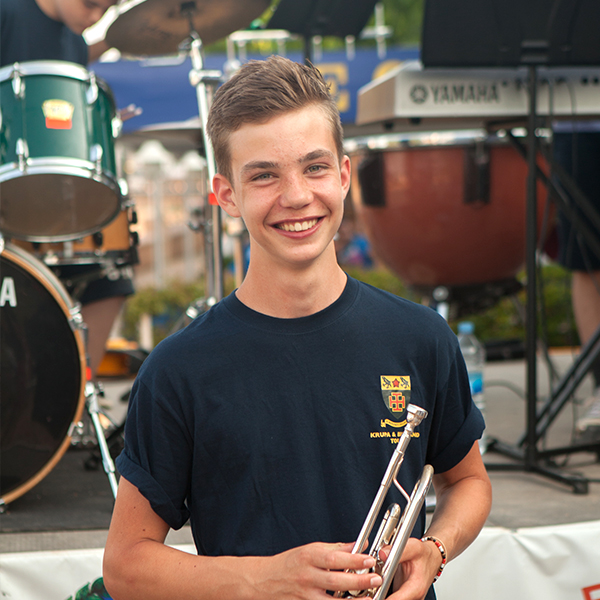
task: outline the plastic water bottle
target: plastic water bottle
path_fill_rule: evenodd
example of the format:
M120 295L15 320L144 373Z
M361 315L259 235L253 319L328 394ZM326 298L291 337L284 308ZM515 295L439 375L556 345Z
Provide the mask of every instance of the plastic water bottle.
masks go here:
M485 417L484 378L484 369L486 357L484 347L474 334L474 326L472 322L467 321L458 323L458 337L459 345L465 361L468 373L472 397L476 406L477 406ZM485 431L480 442L480 447L482 455L486 451L487 443Z

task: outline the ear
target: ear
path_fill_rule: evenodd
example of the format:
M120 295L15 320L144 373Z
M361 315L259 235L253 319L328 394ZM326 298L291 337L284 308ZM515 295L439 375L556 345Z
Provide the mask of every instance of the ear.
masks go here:
M341 162L340 169L340 175L341 183L343 191L344 198L348 193L351 181L351 163L350 158L346 155L344 155Z
M227 179L221 174L217 173L213 179L213 191L218 202L222 209L229 215L233 217L240 217L241 215L235 203L235 193L233 187Z

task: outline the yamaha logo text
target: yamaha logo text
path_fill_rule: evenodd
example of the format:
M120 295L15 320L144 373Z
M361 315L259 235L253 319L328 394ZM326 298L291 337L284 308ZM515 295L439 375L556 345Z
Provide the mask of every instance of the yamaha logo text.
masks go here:
M418 104L423 104L428 101L436 105L449 104L497 104L501 101L497 83L486 84L476 83L457 83L455 84L439 84L431 85L415 84L410 90L409 94L413 103Z

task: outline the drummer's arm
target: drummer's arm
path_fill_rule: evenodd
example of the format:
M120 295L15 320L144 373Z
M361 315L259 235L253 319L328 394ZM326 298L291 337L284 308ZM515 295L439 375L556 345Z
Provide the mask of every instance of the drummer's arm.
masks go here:
M92 63L99 59L101 55L105 52L110 49L110 46L103 40L95 43L88 46L88 63Z

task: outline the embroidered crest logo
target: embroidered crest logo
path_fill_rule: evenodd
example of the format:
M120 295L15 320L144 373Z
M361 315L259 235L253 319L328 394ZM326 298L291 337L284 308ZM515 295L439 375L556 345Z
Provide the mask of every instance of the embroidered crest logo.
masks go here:
M401 376L395 375L391 376L383 375L380 377L382 397L385 405L395 419L400 420L403 416L410 402L411 392L411 385L410 376Z

